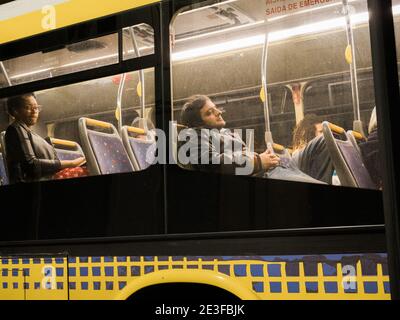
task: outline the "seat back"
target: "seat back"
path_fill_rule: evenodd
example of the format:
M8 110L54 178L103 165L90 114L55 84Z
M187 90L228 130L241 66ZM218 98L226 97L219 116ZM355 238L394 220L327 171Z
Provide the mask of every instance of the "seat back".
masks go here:
M6 182L3 184L8 184L9 182L8 178L9 174L8 175L7 158L5 140L5 131L4 131L0 133L0 151L1 155L0 164L1 168L0 169L2 177L3 182Z
M50 138L50 142L54 147L58 156L59 160L72 160L85 156L81 147L77 142L73 141L54 138Z
M323 132L324 138L339 179L342 185L345 186L358 187L372 189L377 189L373 182L368 171L363 162L361 155L357 150L346 134L344 129L325 121L323 124Z
M347 138L353 145L360 154L361 152L361 151L358 144L366 141L366 138L360 133L356 131L350 130L349 129L346 133Z
M121 131L121 135L124 146L128 153L129 158L134 166L135 170L143 170L149 167L154 162L155 158L156 143L155 140L147 139L146 134L147 134L144 129L128 126L123 126Z
M9 183L8 176L6 170L5 161L3 157L2 153L0 153L0 186L4 185L8 185Z
M107 174L129 172L133 171L134 168L125 149L121 139L115 127L110 123L87 118L79 118L79 132L84 153L86 157L89 172L92 174Z

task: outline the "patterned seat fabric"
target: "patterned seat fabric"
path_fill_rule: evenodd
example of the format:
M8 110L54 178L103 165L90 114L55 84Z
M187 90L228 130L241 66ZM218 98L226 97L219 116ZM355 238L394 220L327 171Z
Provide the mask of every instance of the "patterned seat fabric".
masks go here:
M88 136L89 140L97 161L101 174L107 174L129 172L133 171L131 164L125 149L120 138L112 135L94 131L92 130L88 130Z
M76 151L73 151L62 149L55 148L56 152L59 159L60 160L73 160L83 156L80 152Z
M369 174L367 169L364 164L360 154L351 143L350 141L345 141L337 140L337 145L343 156L359 187L366 188L375 189L376 187L371 178Z
M0 154L0 185L7 185L9 183L5 167L4 160L4 159L1 153Z
M139 139L131 138L130 136L129 141L130 145L133 151L137 161L139 165L140 170L143 170L147 168L153 164L155 159L156 143L152 141L147 141Z

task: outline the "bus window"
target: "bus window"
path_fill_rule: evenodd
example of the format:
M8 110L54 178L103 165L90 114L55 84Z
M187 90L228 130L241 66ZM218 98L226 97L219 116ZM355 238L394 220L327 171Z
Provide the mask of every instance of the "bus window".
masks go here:
M125 60L148 55L154 54L154 29L148 24L144 23L137 25L126 28L123 29L123 59Z
M238 0L222 2L193 9L187 8L178 14L172 25L174 37L172 41L173 117L178 125L175 155L182 167L238 175L242 174L265 178L375 189L381 188L381 178L360 150L360 144L367 142L369 122L375 105L368 20L367 0L334 0L321 2L297 0L271 1L259 0L253 1ZM228 143L221 149L222 141Z
M131 72L55 88L40 91L30 94L1 100L0 129L2 133L2 154L7 163L10 182L55 179L70 177L128 172L144 170L152 164L154 143L153 131L155 127L154 118L154 68L143 70L144 81L141 85L139 75L141 71ZM34 154L34 159L60 160L62 165L64 161L73 161L83 156L83 163L62 167L56 165L52 168L42 167L39 174L36 170L37 163L24 161L14 150L21 150L21 141L12 138L14 130L29 136L28 151ZM85 168L77 173L73 171L70 175L63 175L63 170L72 167ZM23 169L21 175L15 173L16 166ZM7 109L10 115L5 114Z
M16 85L57 76L76 72L113 64L118 62L118 35L116 33L67 45L62 48L49 49L48 51L39 52L7 60L2 62L5 72L1 72L4 80L0 82L0 87L5 87L11 85ZM7 77L8 81L4 78Z

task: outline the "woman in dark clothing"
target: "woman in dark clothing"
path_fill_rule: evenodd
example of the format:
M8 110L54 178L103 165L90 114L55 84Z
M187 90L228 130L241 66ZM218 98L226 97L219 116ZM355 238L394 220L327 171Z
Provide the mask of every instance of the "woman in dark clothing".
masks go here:
M31 130L31 127L37 124L40 108L33 93L20 95L8 99L7 103L8 113L16 120L7 128L5 138L7 162L9 173L11 183L35 181L36 180L49 179L56 173L62 169L78 167L85 162L85 158L81 157L74 160L59 160L52 145Z

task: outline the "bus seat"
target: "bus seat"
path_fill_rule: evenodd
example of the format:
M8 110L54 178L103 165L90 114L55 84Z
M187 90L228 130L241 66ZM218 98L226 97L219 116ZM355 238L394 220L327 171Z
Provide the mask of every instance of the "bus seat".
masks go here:
M147 168L154 162L155 158L155 140L146 138L146 133L147 134L145 130L140 128L129 126L123 126L121 131L121 135L123 143L130 159L136 170L143 170ZM144 136L145 138L139 138L139 136Z
M8 180L7 171L6 173L5 159L3 157L2 153L0 153L0 186L4 185L8 185L9 181Z
M121 139L115 127L110 123L83 117L79 119L79 132L84 153L86 157L89 172L92 174L107 174L129 172L135 170L125 149Z
M1 155L0 164L0 168L2 180L4 184L8 184L9 182L8 177L7 158L6 150L5 145L5 131L4 131L0 133L0 151Z
M323 125L323 135L339 179L342 186L358 187L370 189L376 189L376 188L364 164L360 154L349 140L344 129L328 122L324 120Z
M358 152L362 152L361 151L358 145L359 143L367 141L366 140L366 138L360 133L356 131L350 130L349 129L346 133L347 139L351 142Z
M57 155L60 160L73 160L83 156L85 156L81 147L77 142L73 141L54 138L50 138L50 141L54 148L55 148Z

